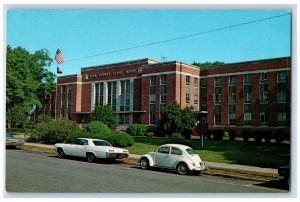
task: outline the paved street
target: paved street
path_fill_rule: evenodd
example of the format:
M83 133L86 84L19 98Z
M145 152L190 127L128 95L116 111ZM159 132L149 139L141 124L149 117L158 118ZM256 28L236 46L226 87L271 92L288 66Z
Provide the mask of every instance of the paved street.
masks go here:
M54 155L42 153L19 150L6 150L6 188L7 192L28 192L51 193L147 193L285 193L285 190L277 189L259 185L262 183L251 181L225 178L205 175L199 176L181 176L173 172L153 170L142 170L136 166L122 164L115 162L107 162L89 163L82 159L59 159Z

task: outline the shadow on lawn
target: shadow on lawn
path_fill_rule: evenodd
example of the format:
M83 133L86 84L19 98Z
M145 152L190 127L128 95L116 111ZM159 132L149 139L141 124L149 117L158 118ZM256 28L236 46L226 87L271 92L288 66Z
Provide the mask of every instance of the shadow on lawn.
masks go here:
M153 138L135 138L136 142L148 144L158 146L163 144L172 143L182 144L190 146L194 149L199 151L201 158L205 159L204 154L211 155L216 155L216 153L223 156L221 157L232 164L238 164L255 166L262 167L272 168L276 168L280 166L288 164L290 161L290 144L280 144L257 142L251 141L247 142L241 141L217 140L204 140L204 149L201 148L201 140L189 140L169 138L161 137L163 138L155 137Z

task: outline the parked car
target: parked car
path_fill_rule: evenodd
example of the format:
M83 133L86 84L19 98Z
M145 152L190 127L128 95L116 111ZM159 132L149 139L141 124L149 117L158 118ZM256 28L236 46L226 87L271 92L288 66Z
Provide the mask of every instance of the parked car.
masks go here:
M54 149L57 154L59 158L64 158L62 157L69 156L86 157L89 162L93 162L98 158L99 158L119 159L128 157L129 153L128 150L120 148L114 147L108 142L104 140L99 139L83 138L79 138L74 141L74 142L70 144L58 143L54 145Z
M142 169L148 169L149 167L153 167L164 168L172 170L177 170L179 174L183 175L192 172L198 174L198 173L206 171L207 169L204 162L203 162L198 154L190 147L185 145L177 144L167 144L159 146L157 150L141 156L139 162Z
M16 146L20 146L24 144L24 141L16 138L11 134L10 133L6 133L6 146L9 147L13 147L15 148Z

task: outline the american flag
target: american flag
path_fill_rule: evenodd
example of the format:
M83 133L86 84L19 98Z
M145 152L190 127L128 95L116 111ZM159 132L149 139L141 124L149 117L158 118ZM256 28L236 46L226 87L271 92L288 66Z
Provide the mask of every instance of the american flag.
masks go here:
M57 72L58 74L62 74L62 72L59 68L58 66L57 68Z
M60 50L61 49L57 49L55 57L55 59L59 65L60 64L64 62L64 60L62 54Z

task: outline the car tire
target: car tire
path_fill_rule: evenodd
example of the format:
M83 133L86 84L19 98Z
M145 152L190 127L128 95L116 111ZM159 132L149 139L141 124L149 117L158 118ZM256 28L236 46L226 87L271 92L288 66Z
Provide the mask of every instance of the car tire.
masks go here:
M184 163L179 163L177 167L177 170L180 175L186 175L189 171L189 170L188 166Z
M65 154L62 148L58 148L57 151L58 157L60 158L64 158L65 156Z
M149 160L146 158L142 158L140 162L140 165L143 170L145 170L149 168Z
M94 154L92 153L87 153L87 158L88 162L92 163L95 162L96 158Z

